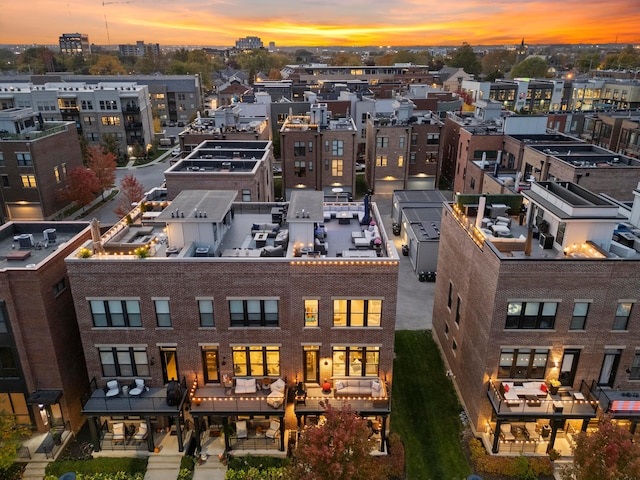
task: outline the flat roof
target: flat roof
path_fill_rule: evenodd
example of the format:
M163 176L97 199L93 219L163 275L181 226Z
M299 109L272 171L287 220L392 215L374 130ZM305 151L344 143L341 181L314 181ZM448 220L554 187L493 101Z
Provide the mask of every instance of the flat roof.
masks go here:
M170 207L163 210L157 217L157 221L169 221L177 223L202 223L204 218L209 222L222 222L231 205L237 196L237 191L233 190L183 190L171 203Z
M0 269L11 268L23 268L36 269L41 262L54 255L62 244L73 239L89 226L89 222L10 222L0 228ZM44 231L48 231L46 238Z

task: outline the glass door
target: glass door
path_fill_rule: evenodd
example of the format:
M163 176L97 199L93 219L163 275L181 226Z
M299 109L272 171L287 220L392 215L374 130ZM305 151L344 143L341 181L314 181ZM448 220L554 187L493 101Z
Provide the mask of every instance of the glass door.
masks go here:
M163 379L165 384L172 380L179 381L178 369L177 352L176 347L160 347L160 354L162 365Z
M318 349L314 347L313 349L305 349L304 354L304 366L305 364L304 373L304 382L313 383L319 383L319 353Z
M203 352L204 379L205 383L219 383L220 381L219 371L218 352L217 348L203 348Z
M574 349L565 349L560 369L559 376L558 380L562 383L560 385L572 387L574 382L580 351L581 350Z
M605 353L601 370L600 376L598 382L599 385L604 386L613 387L617 370L619 364L620 356L620 352L609 352Z

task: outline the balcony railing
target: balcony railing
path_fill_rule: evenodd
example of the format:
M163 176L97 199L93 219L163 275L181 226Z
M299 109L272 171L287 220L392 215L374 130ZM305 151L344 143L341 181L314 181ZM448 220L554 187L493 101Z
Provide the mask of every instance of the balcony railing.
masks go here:
M59 133L67 130L67 125L59 125L54 127L49 127L44 130L40 131L41 130L36 131L36 130L25 133L18 134L14 134L6 132L0 132L0 140L12 140L16 141L33 140L45 137Z
M493 381L489 381L487 394L497 415L508 416L523 415L535 417L564 416L594 416L599 406L598 400L591 395L589 386L582 380L580 389L576 391L563 391L565 396L548 394L545 398L522 397L517 400L513 399L505 399ZM496 380L497 385L501 383Z

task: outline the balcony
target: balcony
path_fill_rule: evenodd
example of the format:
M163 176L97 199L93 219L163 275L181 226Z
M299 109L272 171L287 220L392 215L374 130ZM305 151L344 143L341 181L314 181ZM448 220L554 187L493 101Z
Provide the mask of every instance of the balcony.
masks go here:
M125 105L127 106L123 106L122 111L125 113L139 113L140 111L140 107L136 105Z
M137 130L142 129L142 122L127 122L129 123L125 123L125 130Z
M538 394L533 394L528 390L522 390L522 394L517 393L510 395L506 399L502 381L491 380L488 385L487 395L496 414L503 417L562 418L589 418L594 417L599 406L598 399L593 396L588 385L583 380L579 390L564 389L554 394L542 391ZM530 382L524 381L523 383L545 383L543 382Z

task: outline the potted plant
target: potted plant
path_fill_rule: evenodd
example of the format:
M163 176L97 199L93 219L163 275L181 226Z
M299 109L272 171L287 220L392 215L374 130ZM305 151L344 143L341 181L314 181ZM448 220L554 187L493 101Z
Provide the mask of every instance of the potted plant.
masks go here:
M52 439L54 444L57 445L61 445L62 441L62 432L61 432L57 430L52 430Z
M551 396L552 395L556 395L558 394L558 390L561 384L560 380L554 379L550 379L549 382L550 388L549 388Z
M561 456L560 452L559 451L552 448L552 449L549 450L548 455L551 462L552 460L552 462L560 458Z

